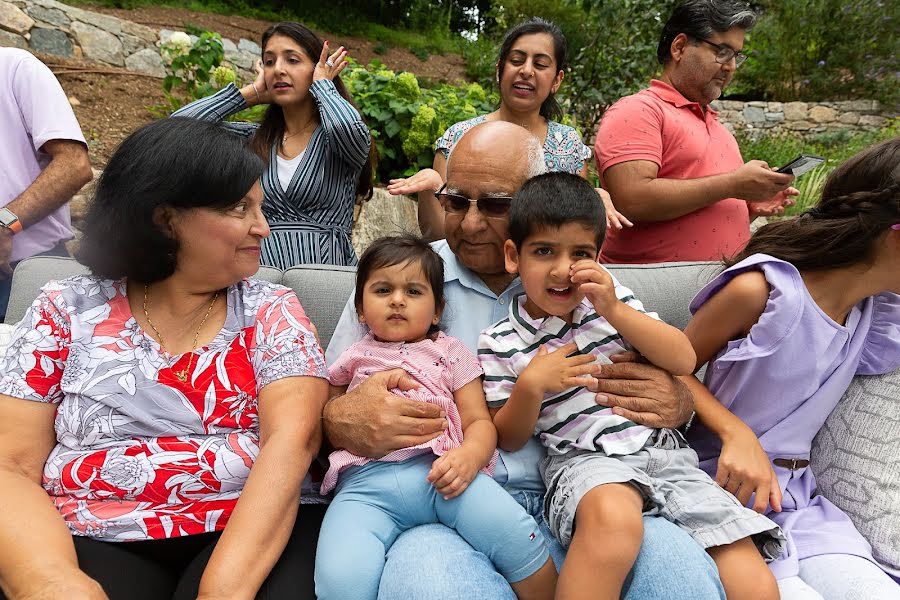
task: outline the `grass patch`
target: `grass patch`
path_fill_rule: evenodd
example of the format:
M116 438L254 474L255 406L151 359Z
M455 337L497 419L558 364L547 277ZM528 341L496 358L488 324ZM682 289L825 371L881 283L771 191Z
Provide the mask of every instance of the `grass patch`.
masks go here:
M852 132L845 130L811 136L804 139L794 134L764 135L752 138L740 133L736 136L744 160L765 160L770 166L777 167L783 165L802 153L819 155L826 158L826 163L797 179L793 185L801 192L795 205L786 210L786 215L795 215L801 213L818 202L825 180L832 170L852 156L874 144L900 135L900 118L894 118L883 129L863 132Z

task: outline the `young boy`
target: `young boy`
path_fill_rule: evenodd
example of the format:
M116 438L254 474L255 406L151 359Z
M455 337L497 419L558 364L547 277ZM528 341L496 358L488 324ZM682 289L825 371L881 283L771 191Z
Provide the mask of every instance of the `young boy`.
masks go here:
M597 403L595 395L587 387L600 364L610 363L608 356L628 350L640 352L648 361L677 375L691 374L697 357L684 333L660 320L595 261L606 230L604 209L592 187L578 176L553 172L529 180L515 197L510 210L510 238L504 247L507 272L518 273L525 291L511 302L509 317L481 333L478 354L485 373L485 392L503 450L516 451L536 432L550 454L540 466L547 489L544 515L556 538L569 549L557 586L557 598L617 598L643 539L642 514L659 514L686 530L715 560L729 598L778 598L775 581L749 536L754 535L761 551L771 560L781 553L785 537L771 520L745 507L699 469L697 457L677 430L651 429L625 419Z

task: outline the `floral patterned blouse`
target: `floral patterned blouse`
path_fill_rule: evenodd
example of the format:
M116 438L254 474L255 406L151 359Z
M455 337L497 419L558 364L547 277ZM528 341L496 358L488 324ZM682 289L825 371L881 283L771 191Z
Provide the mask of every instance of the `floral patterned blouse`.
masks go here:
M548 131L543 147L545 162L549 172L566 172L574 174L578 174L584 166L586 161L593 157L593 151L589 146L585 145L575 129L554 121L548 121ZM449 127L435 143L435 150L442 152L445 158L449 158L451 150L466 132L486 120L486 115L481 115L471 119L459 122Z
M55 428L57 443L46 461L42 483L73 534L113 541L169 538L224 529L259 451L258 394L269 383L290 376L328 377L323 355L296 295L287 287L247 278L227 289L227 313L224 326L208 346L179 356L168 355L136 322L127 300L125 280L112 281L90 276L77 276L47 284L17 327L0 369L0 394L57 405ZM184 384L174 375L191 363L191 368ZM308 477L303 489L314 489Z

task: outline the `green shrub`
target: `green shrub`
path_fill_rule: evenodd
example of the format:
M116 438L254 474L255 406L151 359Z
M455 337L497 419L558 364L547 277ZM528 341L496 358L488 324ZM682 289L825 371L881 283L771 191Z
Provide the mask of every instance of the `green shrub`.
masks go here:
M900 24L900 3L877 0L765 0L759 3L762 14L759 24L748 36L746 48L749 58L738 74L731 92L761 99L772 99L782 101L857 98L875 98L889 105L896 105L900 98L897 74L900 69L900 45L896 30Z
M208 96L228 83L237 80L234 71L228 67L221 66L224 55L222 39L218 33L204 31L199 34L193 44L185 32L176 32L161 48L161 54L166 66L167 74L163 81L162 86L166 96L169 112L176 110L188 102Z
M443 84L425 87L409 72L395 73L374 60L367 68L353 62L341 75L354 101L366 119L376 144L379 156L377 179L383 182L391 178L413 174L420 169L431 166L434 158L433 143L451 124L492 111L499 102L495 94L489 94L477 83L458 86Z
M795 205L786 210L786 215L795 215L804 211L818 202L825 179L834 168L862 150L878 142L900 136L900 119L893 119L887 126L879 130L860 132L853 132L843 130L832 133L821 134L804 139L792 134L772 135L753 138L738 133L737 138L744 161L764 159L770 166L777 167L783 165L802 153L821 155L826 158L826 163L797 179L794 184L801 193Z
M410 48L410 52L414 55L420 60L424 62L428 59L430 55L427 49L421 47L415 46Z

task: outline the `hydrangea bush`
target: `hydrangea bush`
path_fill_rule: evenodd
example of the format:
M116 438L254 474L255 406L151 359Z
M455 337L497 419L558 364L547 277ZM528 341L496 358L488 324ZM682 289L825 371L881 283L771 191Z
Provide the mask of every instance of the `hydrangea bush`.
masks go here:
M364 116L375 140L379 156L377 175L378 181L386 181L391 178L413 174L420 169L431 166L434 158L434 142L451 124L494 110L500 104L496 94L488 94L478 83L453 85L443 84L424 86L411 72L396 73L375 60L367 68L353 61L341 76L358 108Z

